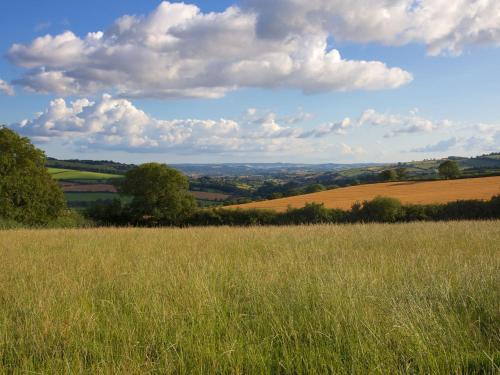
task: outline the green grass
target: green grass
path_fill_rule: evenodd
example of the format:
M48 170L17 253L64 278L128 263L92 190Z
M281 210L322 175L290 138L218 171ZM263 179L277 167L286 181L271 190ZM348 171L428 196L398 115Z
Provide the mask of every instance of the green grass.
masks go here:
M54 179L61 180L106 180L123 178L123 176L110 174L82 171L66 169L54 168L48 168L50 174L52 175Z
M301 374L328 373L346 374L437 373L445 374L499 373L500 358L500 222L451 222L389 225L310 226L294 227L167 229L20 230L0 231L0 373L161 373L238 374L282 373Z

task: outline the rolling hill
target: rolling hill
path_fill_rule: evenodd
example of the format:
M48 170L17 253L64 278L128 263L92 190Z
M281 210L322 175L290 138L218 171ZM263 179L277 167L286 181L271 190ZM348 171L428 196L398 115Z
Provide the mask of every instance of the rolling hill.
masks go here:
M452 180L424 181L411 181L380 183L355 186L330 190L309 194L231 206L227 208L256 209L269 209L284 212L289 206L297 208L303 207L307 203L324 203L327 208L349 209L355 202L373 199L377 196L387 196L396 198L407 204L420 204L443 203L459 200L474 199L488 199L495 195L500 194L500 176L493 177L475 178Z
M67 169L53 168L48 168L49 172L55 180L110 180L120 178L124 177L123 176L105 173L92 172Z

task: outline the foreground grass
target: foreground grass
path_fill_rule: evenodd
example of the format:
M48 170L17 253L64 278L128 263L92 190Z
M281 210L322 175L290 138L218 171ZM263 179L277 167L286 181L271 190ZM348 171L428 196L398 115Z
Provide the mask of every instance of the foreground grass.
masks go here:
M369 225L260 228L143 229L110 229L33 231L17 230L0 232L0 372L89 373L328 373L498 373L500 364L500 222L464 223L420 223L397 225Z

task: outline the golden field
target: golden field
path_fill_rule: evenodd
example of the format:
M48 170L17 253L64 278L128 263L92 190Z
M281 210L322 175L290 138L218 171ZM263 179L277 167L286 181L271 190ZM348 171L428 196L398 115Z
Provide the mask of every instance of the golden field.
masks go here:
M411 181L370 184L334 189L321 192L278 199L231 206L227 208L234 208L249 209L253 208L274 210L280 212L286 211L288 207L300 208L310 202L323 203L328 208L350 209L354 203L372 199L378 196L384 196L396 198L405 204L421 204L444 203L458 200L481 199L487 200L496 195L500 194L500 176L490 177L449 180L427 181Z
M156 229L15 230L0 232L0 374L397 374L499 374L500 359L500 221L432 223L331 225L284 227Z

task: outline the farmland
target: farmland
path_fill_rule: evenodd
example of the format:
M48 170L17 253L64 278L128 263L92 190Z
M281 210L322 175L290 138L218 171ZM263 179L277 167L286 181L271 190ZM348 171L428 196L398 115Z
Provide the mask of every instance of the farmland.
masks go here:
M442 203L459 200L476 199L488 199L495 195L500 194L500 176L493 177L432 181L413 181L393 182L362 185L336 189L315 193L278 199L249 203L230 207L246 209L252 208L277 210L281 212L286 210L289 206L299 208L310 202L324 203L327 208L334 208L349 209L355 202L372 199L377 196L387 196L396 198L407 204L419 204Z
M49 173L52 175L54 179L59 180L110 180L123 178L123 176L111 174L83 171L55 168L49 168Z
M0 234L0 372L41 373L393 373L496 373L500 364L500 247L500 226L498 222L453 222L386 225L317 226L261 228L28 230L5 231Z

